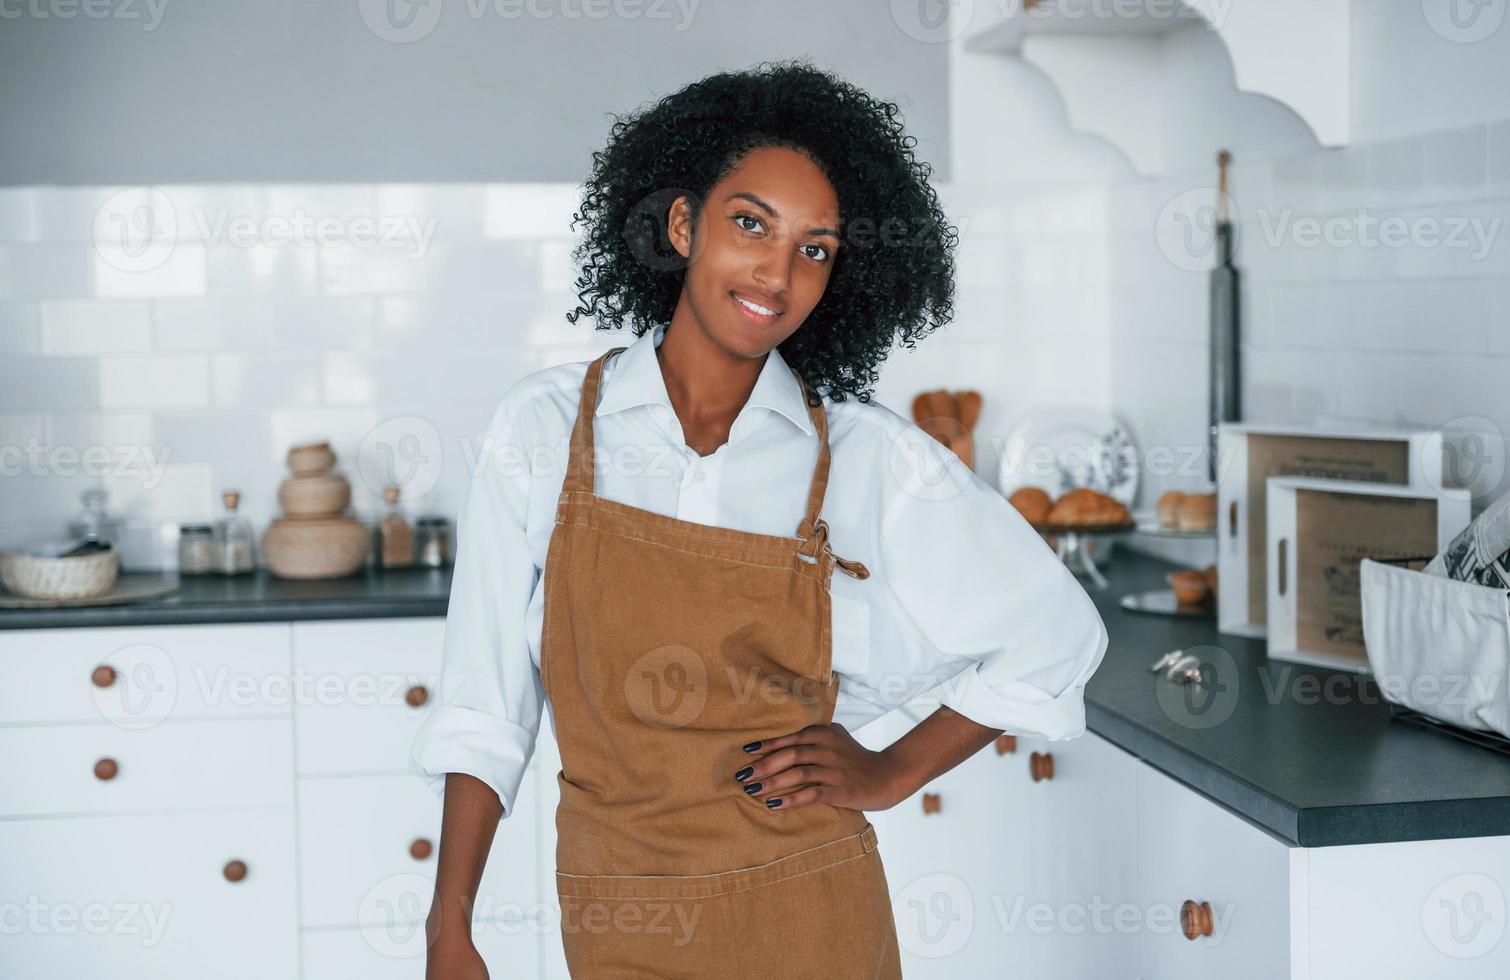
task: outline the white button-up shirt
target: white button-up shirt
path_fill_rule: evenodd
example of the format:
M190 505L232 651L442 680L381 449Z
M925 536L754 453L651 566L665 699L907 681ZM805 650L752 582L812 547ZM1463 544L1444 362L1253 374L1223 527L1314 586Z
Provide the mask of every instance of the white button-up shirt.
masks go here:
M871 576L859 581L836 568L832 580L832 669L841 676L835 719L852 730L907 702L934 699L982 725L1057 740L1084 732L1083 687L1107 649L1107 632L1097 610L1074 576L1004 497L917 425L878 403L826 402L832 466L821 511L836 555L865 563ZM546 698L539 677L544 594L543 569L564 478L567 449L589 360L537 370L507 390L472 455L473 476L460 514L439 687L412 747L410 764L439 794L447 772L467 772L494 788L509 815L535 744ZM649 331L605 364L595 420L596 494L677 519L796 539L817 455L817 437L797 380L777 350L771 350L725 444L704 458L687 446L654 352L667 328Z

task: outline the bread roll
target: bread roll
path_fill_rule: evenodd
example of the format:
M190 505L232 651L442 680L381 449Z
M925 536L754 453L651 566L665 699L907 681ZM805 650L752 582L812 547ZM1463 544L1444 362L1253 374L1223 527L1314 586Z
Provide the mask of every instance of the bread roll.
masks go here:
M1037 487L1027 486L1019 489L1010 496L1009 501L1029 523L1037 525L1046 522L1052 506L1052 499L1045 491Z

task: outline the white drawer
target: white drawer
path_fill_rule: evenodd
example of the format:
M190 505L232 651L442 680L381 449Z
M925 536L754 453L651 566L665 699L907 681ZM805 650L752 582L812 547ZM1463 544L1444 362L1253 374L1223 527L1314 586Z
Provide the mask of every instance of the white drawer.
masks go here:
M991 744L890 809L866 813L875 831L891 898L905 974L910 979L1033 975L1020 919L1015 928L1010 918L1013 901L1025 890L1028 871L1026 840L1028 815L1016 756L999 754ZM882 716L859 730L856 739L874 751L896 742L937 707L933 704L913 703ZM925 805L925 798L937 797L937 809Z
M25 816L147 810L273 807L292 807L291 724L287 718L178 722L141 730L127 730L108 724L0 728L0 758L7 760L0 784L0 816ZM95 771L102 759L115 762L115 775L103 780Z
M1309 870L1309 977L1318 980L1374 980L1381 977L1450 977L1465 980L1499 980L1510 975L1510 938L1506 934L1507 891L1510 887L1510 836L1502 836L1314 848L1306 852Z
M376 776L301 778L298 785L300 822L302 915L305 927L376 926L422 920L429 912L441 829L442 801L416 774ZM539 861L537 812L532 803L499 824L479 892L477 917L490 919L539 913ZM420 860L411 855L411 845L421 837L431 844L429 856Z
M397 772L407 770L410 747L428 706L412 707L408 700L412 689L421 688L427 696L437 688L441 661L444 617L293 623L295 673L310 696L299 698L296 709L298 724L297 748L298 770L303 775L368 772Z
M1304 929L1291 929L1292 882L1295 907L1304 908L1304 852L1290 847L1185 786L1140 761L1137 770L1138 865L1143 918L1140 944L1141 976L1165 980L1227 976L1281 978L1292 976L1292 945L1304 944ZM1213 935L1187 939L1180 928L1180 911L1186 900L1210 905Z
M246 624L0 631L0 724L110 721L123 728L148 728L164 720L291 713L289 628L287 624Z
M256 980L296 977L298 959L292 810L239 814L181 814L0 821L0 851L6 868L0 876L0 904L11 911L0 947L0 973L7 977L48 978L94 977L127 980L196 977ZM234 859L244 863L247 875L239 881L228 881L223 869Z
M404 921L391 928L377 927L306 930L302 936L304 980L415 980L425 975L425 939L423 922ZM472 940L493 978L525 978L545 976L538 968L541 942L559 942L559 938L543 936L539 929L518 918L474 923Z
M1015 923L1013 941L1033 950L1031 975L1102 978L1132 977L1138 954L1138 934L1116 924L1140 912L1138 884L1139 855L1136 820L1131 819L1136 807L1138 759L1089 731L1077 738L1057 741L1021 737L1012 758L1012 796L1024 800L1029 812L1028 828L1022 840L1003 840L1000 845L1025 850L1030 871L1025 884L1013 883L1008 892L1024 899L1009 920Z

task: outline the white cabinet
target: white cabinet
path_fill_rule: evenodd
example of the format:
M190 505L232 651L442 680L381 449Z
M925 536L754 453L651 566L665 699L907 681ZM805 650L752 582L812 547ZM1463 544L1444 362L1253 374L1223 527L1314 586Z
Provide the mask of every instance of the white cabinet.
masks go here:
M113 980L158 980L172 976L260 979L294 977L298 968L293 812L286 810L103 816L53 820L0 820L0 851L5 866L0 876L0 905L11 911L0 947L0 975L41 980L48 978L98 977Z
M126 730L107 723L0 728L0 758L7 760L4 778L0 780L0 816L33 816L196 808L292 807L291 730L286 720L229 718L224 720L172 722L141 730Z
M298 751L298 770L301 775L348 775L361 772L407 772L409 750L439 680L444 627L442 617L353 621L298 622L292 625L293 660L300 693L295 705Z
M436 618L226 626L0 632L0 910L15 909L0 940L0 975L29 977L296 977L319 980L420 977L443 803L408 767L409 748L438 677L445 620ZM1010 752L991 744L892 809L868 814L878 837L908 979L1005 976L1153 980L1220 976L1316 980L1374 980L1382 976L1510 977L1505 888L1510 888L1510 836L1316 849L1293 848L1094 734L1056 743L1021 737ZM547 713L522 785L518 810L500 822L480 890L473 937L493 975L567 980L554 875L560 751ZM854 733L877 750L899 738L930 712L913 704ZM101 759L115 764L108 779L95 772Z
M1141 976L1174 979L1225 976L1283 977L1304 975L1304 932L1291 927L1292 913L1305 905L1304 850L1290 847L1146 764L1138 763L1136 794L1142 923Z
M1021 846L1029 866L1014 938L1030 950L1034 976L1116 977L1137 957L1138 933L1132 923L1138 914L1138 824L1128 803L1134 798L1138 760L1091 732L1078 738L1060 741L1021 738L1011 759L1029 815L1028 832Z

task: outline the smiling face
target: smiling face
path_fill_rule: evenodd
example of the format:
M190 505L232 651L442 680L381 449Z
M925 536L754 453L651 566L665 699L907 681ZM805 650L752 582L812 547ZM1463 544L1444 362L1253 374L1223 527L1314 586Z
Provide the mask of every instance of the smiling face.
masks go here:
M736 356L759 357L780 344L801 326L825 292L841 242L838 195L820 169L805 155L787 148L767 147L750 152L731 173L710 190L694 232L684 197L677 200L671 210L668 230L673 244L689 260L674 321L687 315L713 343Z

